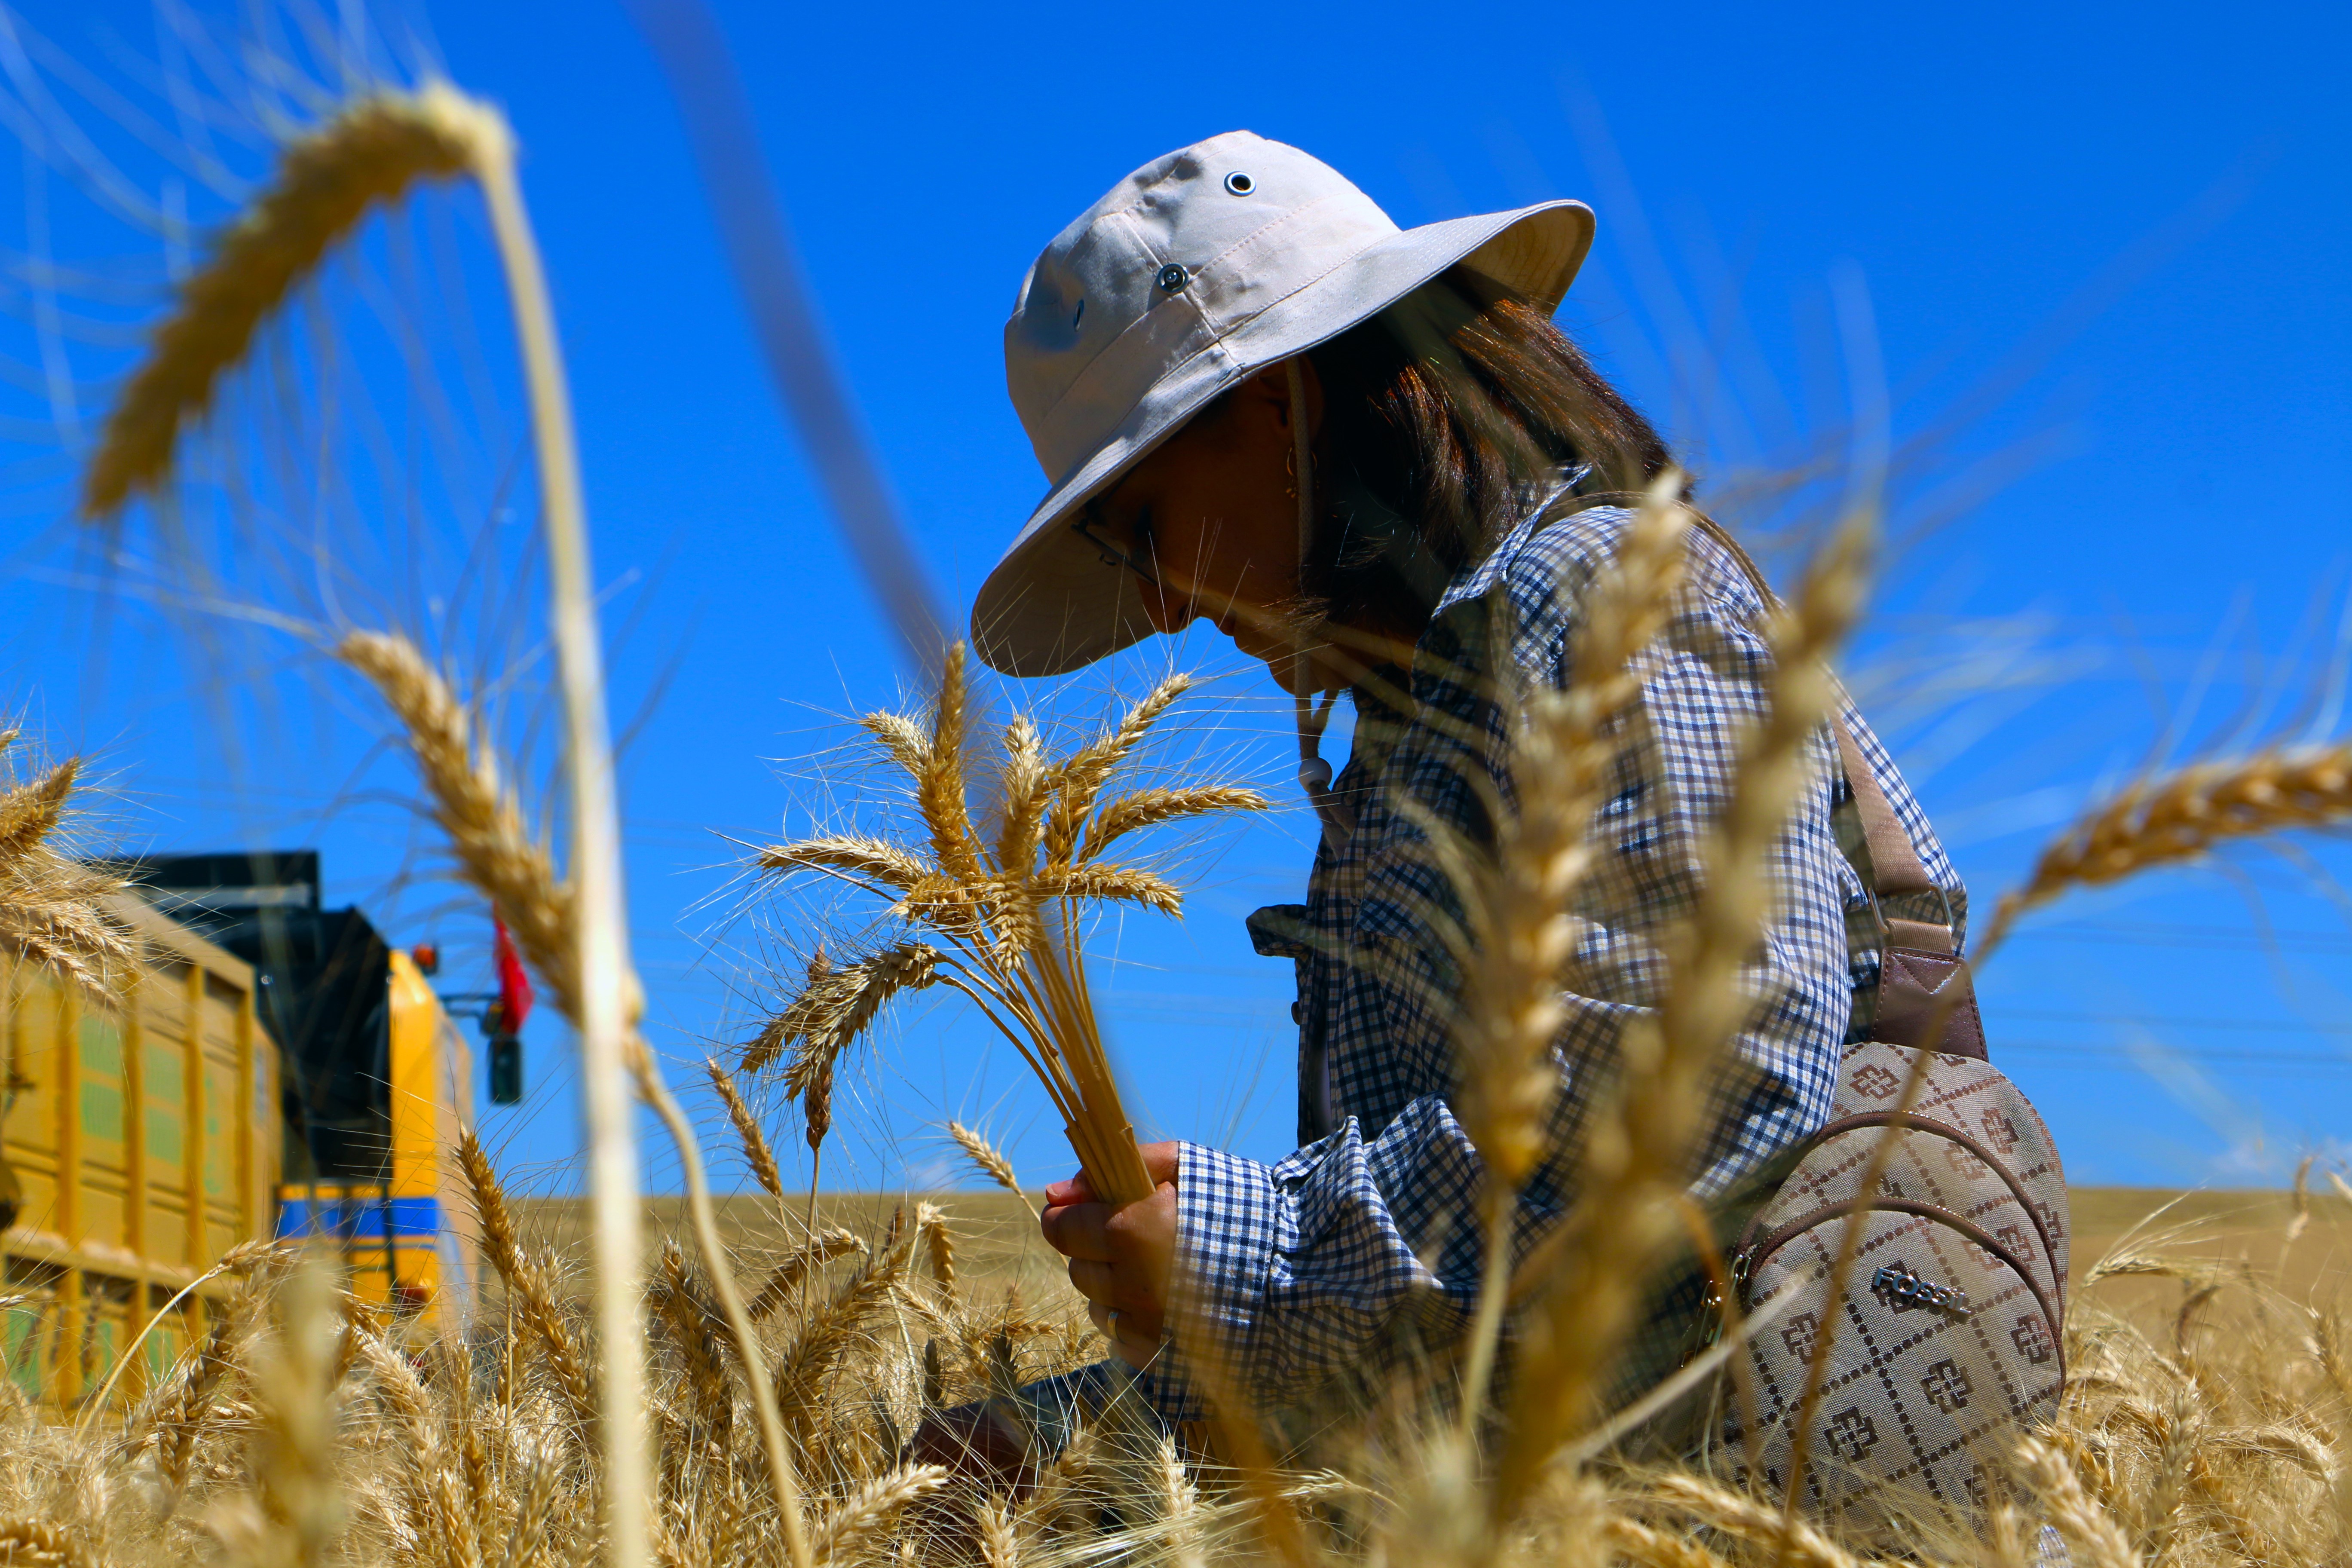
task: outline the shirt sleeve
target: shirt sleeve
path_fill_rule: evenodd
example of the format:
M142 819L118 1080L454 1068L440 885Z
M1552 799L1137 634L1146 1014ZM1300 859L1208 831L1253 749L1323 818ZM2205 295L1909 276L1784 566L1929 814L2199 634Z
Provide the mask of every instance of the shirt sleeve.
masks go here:
M1412 796L1419 810L1384 814L1369 860L1330 1032L1333 1069L1358 1104L1381 1100L1400 1108L1376 1126L1349 1114L1331 1134L1272 1167L1188 1143L1181 1152L1174 1316L1198 1353L1217 1355L1237 1393L1265 1409L1294 1403L1457 1341L1471 1318L1480 1277L1479 1158L1449 1107L1457 982L1432 924L1454 906L1412 821L1436 819L1478 833L1490 778L1512 799L1507 731L1470 683L1414 695L1456 721L1386 770L1382 788ZM1641 696L1625 719L1625 743L1593 827L1603 854L1573 897L1580 931L1564 980L1568 1016L1551 1052L1562 1084L1549 1131L1554 1151L1580 1149L1595 1084L1607 1080L1625 1020L1655 1008L1665 981L1663 937L1696 906L1704 840L1728 799L1743 735L1764 709L1771 664L1756 605L1695 593L1644 661ZM1845 909L1857 886L1831 822L1836 755L1825 728L1813 741L1813 778L1767 861L1774 914L1744 977L1753 1005L1729 1069L1711 1088L1707 1130L1690 1176L1696 1195L1716 1197L1826 1120L1851 1004ZM1507 616L1487 602L1457 617L1461 668L1496 669L1507 658L1541 678L1561 679L1579 578L1576 563L1540 558L1501 575L1493 592L1512 596ZM1523 1247L1575 1201L1573 1154L1557 1155L1522 1194L1514 1242ZM1156 1371L1150 1390L1172 1419L1196 1418L1199 1396L1176 1355ZM1510 646L1478 647L1482 627L1499 628Z
M1179 1184L1179 1254L1174 1319L1185 1336L1149 1385L1156 1405L1171 1420L1197 1420L1206 1412L1200 1394L1223 1382L1237 1397L1268 1407L1297 1403L1360 1359L1370 1337L1445 1344L1457 1337L1475 1296L1479 1261L1474 1249L1447 1248L1427 1260L1417 1255L1391 1196L1410 1194L1415 1209L1432 1205L1468 1216L1480 1178L1478 1157L1443 1099L1433 1096L1412 1106L1372 1140L1351 1116L1334 1133L1274 1166L1188 1142L1182 1145ZM1183 1371L1183 1351L1219 1358L1219 1371L1203 1380Z

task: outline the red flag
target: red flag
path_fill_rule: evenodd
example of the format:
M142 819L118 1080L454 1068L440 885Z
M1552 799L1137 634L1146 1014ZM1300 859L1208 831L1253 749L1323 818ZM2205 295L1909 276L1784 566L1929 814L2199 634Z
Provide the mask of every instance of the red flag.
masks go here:
M533 1005L534 995L530 983L508 928L494 909L493 914L496 940L495 959L499 985L499 1034L518 1035Z

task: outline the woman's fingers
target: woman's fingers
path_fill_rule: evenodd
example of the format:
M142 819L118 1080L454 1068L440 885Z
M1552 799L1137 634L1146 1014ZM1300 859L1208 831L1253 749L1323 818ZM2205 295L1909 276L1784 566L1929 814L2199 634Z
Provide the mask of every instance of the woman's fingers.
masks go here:
M1045 1192L1045 1202L1047 1208L1090 1203L1097 1201L1085 1174L1082 1171L1069 1178L1049 1184Z
M1048 1244L1066 1257L1108 1263L1117 1259L1108 1230L1112 1211L1105 1205L1089 1201L1048 1206L1041 1219L1042 1231Z
M1157 1315L1119 1311L1114 1320L1109 1310L1097 1303L1090 1306L1089 1312L1097 1327L1110 1342L1115 1352L1129 1363L1139 1368L1149 1363L1159 1352L1160 1325Z
M1171 1141L1138 1146L1148 1173L1155 1185L1177 1182L1181 1165L1181 1143ZM1097 1201L1086 1173L1082 1170L1068 1178L1050 1184L1045 1191L1045 1206L1052 1207L1091 1203Z
M1115 1326L1117 1336L1133 1340L1137 1342L1156 1345L1160 1338L1162 1326L1161 1315L1156 1310L1109 1308L1099 1302L1091 1302L1088 1309L1089 1316L1107 1337L1112 1336ZM1110 1320L1114 1310L1117 1314L1116 1325Z
M1041 1227L1046 1242L1066 1257L1090 1258L1101 1262L1144 1261L1154 1264L1153 1273L1165 1273L1165 1256L1172 1247L1175 1218L1175 1187L1162 1184L1151 1197L1116 1210L1105 1204L1090 1202L1048 1206L1041 1217Z
M1127 1312L1151 1314L1156 1328L1159 1305L1150 1289L1150 1281L1139 1268L1073 1258L1067 1265L1067 1274L1074 1287L1093 1304Z
M1051 1187L1040 1226L1047 1242L1069 1259L1068 1275L1075 1288L1089 1300L1092 1317L1122 1358L1140 1368L1156 1356L1162 1327L1161 1310L1174 1248L1178 1191L1172 1180L1179 1163L1179 1145L1164 1143L1143 1147L1146 1165L1160 1181L1150 1198L1118 1209L1087 1199L1083 1176Z
M1088 1259L1073 1258L1066 1264L1066 1271L1073 1287L1090 1302L1107 1308L1122 1304L1116 1292L1116 1276L1111 1265Z

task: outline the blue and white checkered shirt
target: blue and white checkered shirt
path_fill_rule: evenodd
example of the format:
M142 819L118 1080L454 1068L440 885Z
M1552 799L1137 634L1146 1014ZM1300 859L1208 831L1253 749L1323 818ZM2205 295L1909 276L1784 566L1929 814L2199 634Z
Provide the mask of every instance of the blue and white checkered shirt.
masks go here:
M1402 802L1484 837L1479 770L1511 801L1509 716L1494 693L1513 678L1563 683L1580 605L1632 516L1623 509L1543 507L1447 590L1424 637L1403 714L1359 691L1353 754L1334 786L1353 824L1318 850L1306 904L1262 910L1250 921L1261 952L1294 959L1297 973L1300 1150L1273 1167L1195 1143L1182 1145L1173 1310L1188 1335L1206 1335L1239 1388L1262 1411L1309 1401L1403 1354L1443 1351L1467 1330L1480 1277L1480 1161L1453 1112L1452 974L1424 911L1451 900ZM1567 1018L1552 1052L1562 1083L1550 1131L1558 1158L1523 1194L1517 1237L1522 1246L1568 1207L1585 1113L1625 1020L1659 1001L1664 933L1695 907L1704 837L1728 797L1743 731L1767 702L1766 604L1728 551L1694 531L1686 590L1648 659L1612 785L1593 828L1608 849L1572 894L1580 930L1566 977ZM1724 1077L1692 1184L1696 1196L1717 1196L1828 1120L1839 1050L1876 994L1878 924L1840 837L1859 835L1827 729L1815 740L1815 779L1769 858L1776 914L1746 978L1756 1007L1736 1047L1748 1070ZM1960 923L1966 895L1921 810L1874 734L1849 710L1854 738ZM1204 1412L1172 1348L1142 1378L1143 1392L1169 1420L1196 1419Z

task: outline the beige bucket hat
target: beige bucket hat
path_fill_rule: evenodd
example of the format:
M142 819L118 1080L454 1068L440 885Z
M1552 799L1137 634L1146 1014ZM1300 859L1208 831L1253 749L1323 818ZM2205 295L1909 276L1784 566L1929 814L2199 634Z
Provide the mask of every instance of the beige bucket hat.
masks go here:
M1073 529L1074 515L1229 386L1358 325L1460 261L1552 310L1565 293L1590 247L1594 218L1584 204L1567 200L1403 229L1339 173L1296 148L1240 131L1204 141L1138 169L1062 232L1029 269L1004 334L1009 392L1052 487L977 595L971 616L972 643L990 666L1013 676L1048 676L1074 670L1150 635L1133 573L1106 566L1097 549Z

